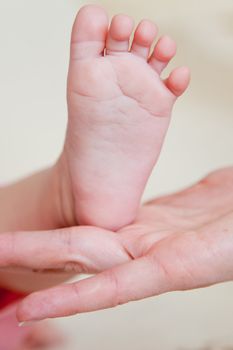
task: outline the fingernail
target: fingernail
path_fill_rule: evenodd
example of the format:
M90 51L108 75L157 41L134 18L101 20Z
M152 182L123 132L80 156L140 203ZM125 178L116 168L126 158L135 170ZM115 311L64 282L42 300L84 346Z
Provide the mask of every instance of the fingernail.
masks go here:
M18 323L18 327L29 327L34 325L40 321L26 321L24 322L20 322Z

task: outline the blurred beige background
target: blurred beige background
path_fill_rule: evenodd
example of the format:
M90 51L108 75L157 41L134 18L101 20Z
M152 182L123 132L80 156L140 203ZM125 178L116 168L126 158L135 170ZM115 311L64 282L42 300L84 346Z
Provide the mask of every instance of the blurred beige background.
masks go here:
M233 0L206 0L201 2L193 0L145 0L141 2L133 0L103 0L95 3L103 4L111 13L124 12L134 16L137 21L142 17L147 17L157 22L162 33L169 33L177 40L179 47L178 55L169 69L177 65L188 64L192 70L192 83L188 92L177 104L166 142L159 163L150 180L145 193L145 199L184 187L197 180L213 169L233 164ZM76 0L0 0L0 40L1 44L0 63L0 182L8 182L53 163L62 147L66 123L65 89L69 47L69 36L72 23L77 10L83 4ZM188 350L201 349L210 344L215 344L216 348L233 345L233 283L222 285L197 291L171 294L120 307L116 309L55 321L64 330L72 340L65 350L89 350L93 349L110 350L126 349L143 350Z

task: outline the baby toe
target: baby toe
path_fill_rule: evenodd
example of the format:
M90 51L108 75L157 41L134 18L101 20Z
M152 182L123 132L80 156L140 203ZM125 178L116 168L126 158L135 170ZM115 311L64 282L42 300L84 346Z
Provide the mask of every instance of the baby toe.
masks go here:
M116 15L112 20L108 34L106 46L106 53L108 54L112 54L122 52L128 52L129 48L129 45L130 37L132 33L134 27L134 23L133 19L125 15Z
M156 25L152 22L148 20L144 20L139 23L139 24L135 32L134 37L133 44L132 42L131 52L140 56L146 59L148 58L150 51L151 46L157 34L158 30Z
M153 69L157 71L157 73L161 74L162 72L168 64L171 59L175 56L176 52L176 44L173 39L172 39L168 36L162 36L158 41L156 45L149 61L149 62Z
M188 67L179 67L181 68L176 68L176 69L172 71L168 78L169 79L166 79L165 83L169 90L177 97L183 94L187 88L189 84L190 80L190 71Z
M88 5L81 8L81 9L78 13L73 26L71 41L71 59L79 59L102 55L104 51L105 47L106 38L109 22L108 17L105 11L102 7L94 5Z

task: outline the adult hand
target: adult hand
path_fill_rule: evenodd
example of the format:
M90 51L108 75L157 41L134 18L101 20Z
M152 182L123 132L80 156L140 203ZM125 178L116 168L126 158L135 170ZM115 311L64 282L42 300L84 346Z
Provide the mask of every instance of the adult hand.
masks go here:
M94 276L74 283L31 294L18 307L18 320L26 321L70 315L112 307L131 301L161 294L166 292L190 289L207 286L225 281L233 280L233 168L228 168L212 174L194 186L179 193L153 200L142 208L135 223L115 233L90 227L80 227L60 231L34 234L28 233L6 234L0 236L0 266L21 266L32 269L45 270L71 270L88 273L98 273Z

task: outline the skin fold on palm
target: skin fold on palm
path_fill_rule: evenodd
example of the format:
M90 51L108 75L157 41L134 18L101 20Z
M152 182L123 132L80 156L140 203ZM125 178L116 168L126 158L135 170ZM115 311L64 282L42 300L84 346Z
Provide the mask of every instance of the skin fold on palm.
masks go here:
M198 288L233 279L233 168L227 168L213 173L195 185L181 192L156 199L143 206L135 223L124 228L116 233L92 227L77 227L49 232L45 232L43 242L39 232L31 234L26 233L6 234L1 235L1 266L21 266L29 269L65 271L73 271L81 273L92 273L96 275L84 280L31 294L19 305L17 318L21 321L36 320L71 315L77 313L93 311L116 306L131 301L161 294L166 292ZM52 244L45 250L46 242L52 239ZM17 247L12 255L12 246Z

